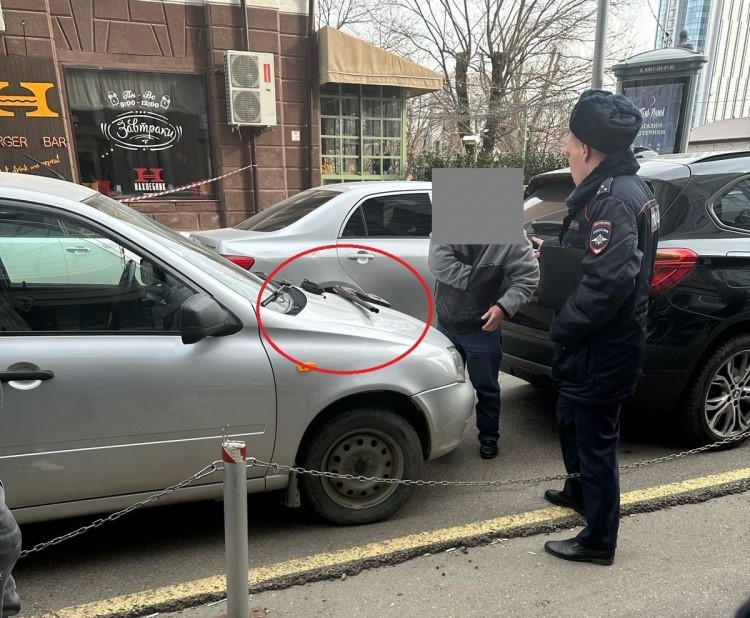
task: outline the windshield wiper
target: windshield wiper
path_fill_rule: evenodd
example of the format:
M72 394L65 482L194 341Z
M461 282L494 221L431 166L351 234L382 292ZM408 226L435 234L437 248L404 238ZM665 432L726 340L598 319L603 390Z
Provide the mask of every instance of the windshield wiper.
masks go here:
M265 307L286 292L292 285L285 283L272 292L266 299L261 302L261 307Z
M337 285L333 285L331 289L337 294L353 303L358 305L374 313L379 313L379 309L372 304L360 298L349 288Z

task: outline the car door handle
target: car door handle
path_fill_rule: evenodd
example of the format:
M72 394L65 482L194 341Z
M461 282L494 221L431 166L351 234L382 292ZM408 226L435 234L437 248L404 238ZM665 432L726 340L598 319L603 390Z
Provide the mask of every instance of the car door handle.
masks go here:
M361 252L357 253L348 255L348 259L353 260L357 260L364 259L368 260L375 259L376 256L374 254L365 252Z
M44 380L48 380L54 378L54 372L49 370L39 370L35 371L16 371L0 372L0 382L21 381Z
M77 246L73 247L66 247L65 251L72 253L86 253L91 251L91 247L81 246Z

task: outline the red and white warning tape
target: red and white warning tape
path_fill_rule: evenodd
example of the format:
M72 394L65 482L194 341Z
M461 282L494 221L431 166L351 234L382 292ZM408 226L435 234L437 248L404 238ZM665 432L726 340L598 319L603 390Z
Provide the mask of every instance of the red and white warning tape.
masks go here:
M208 184L217 181L246 170L253 166L252 164L213 178L202 180L164 191L160 192L145 194L140 196L118 200L122 203L126 203L158 197L193 188L204 184Z

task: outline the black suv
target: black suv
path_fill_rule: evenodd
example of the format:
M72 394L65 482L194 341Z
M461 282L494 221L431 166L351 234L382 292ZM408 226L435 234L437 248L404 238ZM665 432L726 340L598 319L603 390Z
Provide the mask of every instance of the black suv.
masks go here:
M652 189L659 204L661 222L658 252L653 274L646 355L633 404L640 409L673 410L681 417L680 424L692 441L706 443L723 439L750 429L750 151L707 155L683 154L640 159L640 174ZM536 384L550 384L553 345L547 335L554 314L532 302L504 325L503 371ZM565 200L574 186L568 169L532 177L526 192L524 205L526 234L546 238L558 234L567 208Z

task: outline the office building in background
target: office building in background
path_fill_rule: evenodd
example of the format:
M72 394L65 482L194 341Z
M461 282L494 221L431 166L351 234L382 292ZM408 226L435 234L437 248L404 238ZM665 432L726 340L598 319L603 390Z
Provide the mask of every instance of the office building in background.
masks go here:
M696 126L732 118L750 117L750 0L660 0L655 48L672 47L679 39L679 32L683 29L688 30L688 40L695 50L708 56L709 62L699 76L692 126Z

